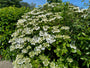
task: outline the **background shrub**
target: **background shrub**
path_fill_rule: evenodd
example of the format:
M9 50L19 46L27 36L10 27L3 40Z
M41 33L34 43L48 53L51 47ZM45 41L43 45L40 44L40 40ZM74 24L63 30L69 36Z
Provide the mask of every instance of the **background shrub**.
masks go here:
M23 67L30 68L89 68L90 62L90 56L89 58L90 52L89 53L90 43L90 30L89 32L90 27L88 26L90 26L89 21L87 24L88 18L87 10L81 10L77 7L69 5L68 1L67 3L57 3L45 4L42 8L33 10L34 11L29 12L22 16L23 18L19 20L18 19L17 25L17 29L12 35L13 38L9 40L11 41L8 41L12 43L12 44L10 48L11 51L13 51L17 52L17 56L15 61L13 62L14 66L14 67L19 68L25 68Z
M6 7L1 9L0 10L0 55L2 55L3 59L4 59L8 60L13 58L13 59L15 58L11 56L15 56L16 53L14 51L13 55L11 52L10 54L9 46L12 45L8 43L8 41L11 37L11 34L15 31L16 25L17 20L21 18L21 14L22 15L27 12L31 10L29 8L21 7L23 8L10 7Z

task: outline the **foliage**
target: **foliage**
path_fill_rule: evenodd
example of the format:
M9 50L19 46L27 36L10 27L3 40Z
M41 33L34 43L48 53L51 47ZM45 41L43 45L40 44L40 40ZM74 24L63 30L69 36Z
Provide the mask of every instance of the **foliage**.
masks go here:
M10 52L9 46L12 45L8 43L8 41L11 37L11 35L15 30L16 25L15 25L17 21L17 20L21 18L21 14L22 15L26 12L30 11L30 9L24 7L20 8L12 7L7 7L5 8L0 9L0 55L4 56L3 57L3 59L8 59L6 60L13 59L15 58L13 57L11 59L11 56L14 56L16 53L14 52L13 54L11 53Z
M15 7L21 7L20 1L23 1L21 0L0 0L0 8L5 7L11 6L15 5Z
M12 35L12 39L9 40L9 41L12 45L10 46L10 50L16 52L17 52L17 56L15 61L13 63L14 67L17 68L25 68L23 67L30 68L89 68L90 62L90 56L89 58L90 52L89 53L90 45L90 26L90 22L88 22L88 17L87 10L82 9L81 11L79 8L80 7L71 6L68 2L66 3L56 3L46 4L40 9L35 9L32 11L27 13L22 16L22 19L18 20L17 25L17 29Z
M61 0L48 0L46 1L50 3L54 2L59 3L57 2L61 3L63 1Z
M27 7L31 9L31 10L35 8L36 4L33 3L29 4L26 2L22 2L20 3L22 7Z

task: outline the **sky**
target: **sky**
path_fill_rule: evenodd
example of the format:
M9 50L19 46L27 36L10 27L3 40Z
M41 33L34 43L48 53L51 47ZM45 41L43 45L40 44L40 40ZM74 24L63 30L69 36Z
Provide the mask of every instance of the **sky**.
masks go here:
M85 9L89 8L87 7L89 6L84 6L84 2L86 3L89 3L89 0L86 0L83 2L80 2L83 0L62 0L63 2L67 2L68 1L73 4L80 7L80 8L83 7ZM29 4L33 2L34 3L36 3L36 7L38 7L38 5L42 5L45 4L47 0L23 0L24 2L28 2Z

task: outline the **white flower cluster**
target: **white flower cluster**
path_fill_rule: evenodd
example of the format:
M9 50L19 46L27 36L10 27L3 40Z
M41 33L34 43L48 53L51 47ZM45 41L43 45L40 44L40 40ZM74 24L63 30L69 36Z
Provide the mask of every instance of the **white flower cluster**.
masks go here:
M30 62L31 62L30 58L25 57L21 54L19 55L17 55L16 60L13 62L14 68L32 68L32 66Z
M66 35L56 35L55 38L61 38L66 39L70 39L70 36Z
M60 35L60 29L70 30L68 29L71 29L67 26L59 27L61 26L50 24L52 25L48 24L52 22L56 19L59 20L63 17L60 16L60 12L56 12L56 13L49 12L49 13L44 10L42 11L38 9L34 9L33 11L26 13L24 14L26 15L21 16L25 19L22 19L18 20L17 25L17 29L12 35L13 38L9 40L11 41L8 42L12 43L12 47L11 45L10 50L12 51L16 49L20 49L21 51L21 53L22 55L17 55L16 60L12 63L14 64L14 68L32 68L32 63L31 65L30 59L34 57L39 55L43 51L47 48L51 46L51 44L55 42L57 38L59 38L64 37L62 38L67 39L71 38L67 35ZM50 65L50 68L58 68L58 66L53 62L49 63L51 62L47 59L45 59L43 55L42 59L43 57L44 59L45 60L41 59L44 62L41 62L45 65L43 66L47 66ZM55 3L50 4L52 5L48 4L48 5L54 7L52 6L56 6ZM28 57L24 57L23 55L26 54L30 56ZM26 43L30 43L30 44L26 46ZM58 35L55 35L56 34Z
M61 29L65 30L69 30L71 28L67 26L62 26Z
M42 62L43 62L44 66L48 66L49 64L50 68L61 68L53 62L50 62L46 56L42 55L39 56L39 57Z
M73 9L75 12L82 13L85 11L87 11L87 9L80 9L79 7L71 6L69 4L70 9Z

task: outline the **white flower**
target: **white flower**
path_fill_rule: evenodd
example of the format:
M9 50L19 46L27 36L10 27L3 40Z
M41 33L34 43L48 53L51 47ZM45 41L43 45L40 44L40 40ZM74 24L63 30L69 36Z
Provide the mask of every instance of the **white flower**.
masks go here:
M29 56L32 57L34 57L35 53L36 52L32 51L30 53L29 51Z
M10 46L10 51L11 51L15 50L15 46Z
M46 32L44 32L43 39L51 38L50 37L50 35Z
M51 13L47 13L46 15L52 15L54 13L49 12Z
M43 30L46 31L48 30L49 26L43 26Z
M35 30L39 30L41 28L39 26L35 26L34 29Z
M61 29L64 30L62 29L66 30L69 30L71 28L67 26L62 26Z
M43 21L46 22L48 21L47 18L44 18L40 21L43 22Z
M46 38L47 43L50 43L51 44L56 41L53 37L48 37L50 38Z
M15 45L15 49L22 49L24 46L25 45L17 44Z
M67 61L71 63L72 61L73 63L73 59L71 58L67 58Z
M58 29L53 29L52 32L55 33L59 33L61 31Z
M36 44L34 43L40 43L44 40L43 39L42 37L34 36L31 41L31 44L34 45Z
M74 11L76 12L83 13L83 11L79 9L80 10Z
M23 25L24 22L26 22L26 19L19 19L17 23L17 25Z
M31 42L31 45L35 45L35 41L33 39Z
M58 30L59 26L54 26L51 28L53 28L52 32L55 33L56 33L60 32L59 28Z
M24 68L32 68L32 64L31 63L27 63Z
M63 35L56 35L55 38L63 38Z
M28 58L24 57L23 60L25 63L29 63L31 61L30 58Z
M35 40L31 39L33 40L30 41L31 45L35 45Z
M18 59L17 62L17 64L23 64L25 62L21 59Z
M45 15L39 15L38 17L40 18L45 17L47 16Z
M27 50L32 48L30 47L32 46L27 46L26 50L27 48Z
M41 50L37 50L39 51L35 51L35 55L37 55L41 53Z
M22 52L23 53L27 53L27 49L23 49Z
M32 19L30 18L27 19L30 21L32 21Z
M18 44L20 44L24 43L24 42L23 38L15 38L15 42Z
M44 34L43 30L42 32L41 30L39 33L40 36L43 36Z
M40 51L40 48L36 47L35 46L34 51Z
M67 35L63 35L64 40L65 39L69 39L71 37Z
M31 17L29 16L23 15L22 17L27 19L27 18Z
M43 55L39 55L40 60L44 61L46 58L47 57Z
M24 31L23 29L22 34L30 34L34 31L32 29L28 28L24 28Z
M44 47L48 47L51 46L47 43L43 43Z
M41 50L45 50L45 47L42 47Z
M38 37L36 41L36 43L40 43L44 40L43 39L42 37Z
M50 63L50 68L55 68L55 63L53 62Z
M79 10L79 7L73 7L73 9L75 9Z
M70 43L70 47L74 49L76 49L76 46L75 45L71 45Z
M39 45L38 48L41 49L42 47L42 45Z
M57 19L63 18L62 17L57 15L57 17L56 15Z
M18 33L16 32L12 34L11 37L15 37L18 36Z
M47 59L43 61L44 66L48 66L49 62L50 63Z
M55 17L53 18L52 18L49 20L50 22L55 20L57 18Z
M18 54L16 57L17 60L24 57L22 54Z
M56 29L60 28L58 27L60 26L54 26L51 28Z

